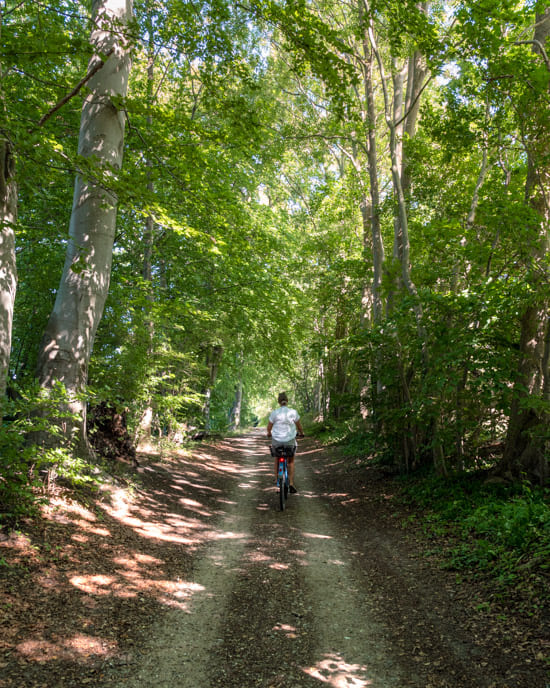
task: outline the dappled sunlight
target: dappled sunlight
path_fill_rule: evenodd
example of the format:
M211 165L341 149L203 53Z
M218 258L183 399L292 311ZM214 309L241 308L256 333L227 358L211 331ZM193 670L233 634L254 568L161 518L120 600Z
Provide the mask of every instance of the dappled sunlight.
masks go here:
M312 539L333 539L332 536L316 533L306 532L302 532L303 537L309 538Z
M199 515L200 516L210 517L213 514L209 511L205 510L199 502L185 498L181 498L179 501L186 509Z
M270 456L258 453L254 440L245 442L231 439L213 447L203 444L194 456L141 455L140 477L131 491L115 481L101 485L97 500L82 504L65 498L61 493L45 508L46 530L33 539L13 536L5 543L10 551L10 564L34 562L38 570L31 576L38 602L32 619L11 634L13 651L26 662L46 663L69 662L83 667L115 657L132 656L126 644L135 632L124 624L129 615L143 614L143 627L148 626L167 609L184 614L196 614L195 599L216 599L218 591L194 572L191 563L198 550L204 550L211 570L217 570L221 577L246 574L246 563L235 561L230 553L248 543L251 537L236 512L242 499L250 503L250 512L254 509L252 493L258 494L272 469ZM291 566L266 549L251 553L247 564L283 573ZM265 497L265 509L273 510L273 503ZM293 629L280 627L279 632L290 634ZM42 607L41 598L50 602Z
M172 523L163 523L156 521L145 521L135 516L129 514L125 515L120 512L112 512L111 515L122 523L135 529L137 533L146 538L166 541L179 544L196 545L200 543L201 539L197 537L190 537L188 534L196 528L200 529L204 528L204 524L183 519L184 518L172 519Z
M196 516L189 517L177 512L170 512L166 513L158 509L158 501L148 498L151 508L147 508L141 504L129 501L124 496L116 493L110 503L103 506L107 514L119 522L131 527L141 536L186 545L197 545L205 539L199 535L209 530L208 524ZM184 510L208 518L212 516L211 512L202 508L202 503L189 498L179 498L179 503L183 506Z
M314 666L303 669L304 673L334 688L365 688L368 686L373 686L373 682L366 677L367 667L357 664L350 664L344 661L341 655L335 653L333 654L326 654L324 658L318 662Z
M300 497L309 500L317 500L321 499L321 495L317 493L305 491L301 491L300 493Z
M78 543L86 543L90 541L90 537L87 536L80 533L74 533L71 537L70 539Z
M257 481L252 481L245 483L246 482L240 483L239 484L239 488L250 490L251 489L255 489L257 486Z
M289 553L297 557L304 557L304 559L307 555L307 554L304 550L298 549L288 549Z
M267 555L260 551L256 551L248 553L247 558L251 563L263 563L272 561L272 556Z
M180 478L173 481L173 484L176 485L176 489L182 490L183 488L179 486L185 486L194 489L211 493L223 493L220 489L206 485L194 483L186 478Z
M238 463L222 462L215 462L211 461L209 462L205 462L203 466L214 473L225 475L229 474L230 475L235 476L240 474L242 469Z
M298 448L300 456L306 456L310 457L315 456L323 457L325 451L323 447L316 447L318 448L313 447L304 451L301 444L300 444Z
M97 575L90 575L88 576L75 576L70 579L71 583L82 591L88 594L100 595L111 594L111 588L115 582L116 578L111 576Z
M154 595L161 604L187 610L187 600L195 593L204 591L204 587L192 581L174 580L150 577L150 571L140 569L141 563L137 558L120 557L115 559L120 568L116 571L116 575L78 575L70 578L70 583L76 588L89 595L100 596L111 595L120 598L135 598L142 594ZM147 564L161 565L163 563L155 559Z
M62 508L65 513L77 515L80 518L92 522L97 522L97 515L83 505L76 502L66 502L56 498L54 498L49 501L53 512L55 512L56 508ZM56 515L54 514L54 520Z
M272 630L277 632L281 632L288 638L293 639L297 637L297 629L295 626L287 624L278 623L274 626Z
M248 533L242 533L227 531L219 530L221 531L214 531L211 536L211 539L216 540L223 540L227 539L232 540L243 539L243 540L248 538Z
M163 562L159 559L150 555L139 553L133 553L133 558L125 557L116 557L113 559L114 563L125 566L131 569L138 569L142 565L146 565L157 566L162 564Z
M267 450L256 456L258 457L257 463L253 466L249 466L247 470L249 472L263 474L268 471L272 471L273 462L273 458L270 453L269 448Z
M84 662L89 659L106 658L114 656L117 650L117 645L114 641L110 641L94 636L78 633L68 638L63 638L56 641L37 640L31 639L23 641L16 646L17 652L28 661L45 662L55 660L75 661Z
M89 533L103 537L109 537L111 534L109 530L105 528L98 528L92 527L87 529Z

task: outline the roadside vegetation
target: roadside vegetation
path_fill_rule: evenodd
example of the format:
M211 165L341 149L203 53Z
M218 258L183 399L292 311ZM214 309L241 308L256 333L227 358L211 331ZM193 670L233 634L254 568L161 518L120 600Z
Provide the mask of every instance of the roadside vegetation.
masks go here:
M550 491L526 482L509 484L491 481L486 472L455 476L452 480L430 475L407 478L402 481L402 498L418 515L410 516L413 522L419 523L428 541L427 551L441 557L443 567L463 574L492 579L496 584L495 595L501 599L512 598L524 605L528 613L537 613L548 606L550 599Z

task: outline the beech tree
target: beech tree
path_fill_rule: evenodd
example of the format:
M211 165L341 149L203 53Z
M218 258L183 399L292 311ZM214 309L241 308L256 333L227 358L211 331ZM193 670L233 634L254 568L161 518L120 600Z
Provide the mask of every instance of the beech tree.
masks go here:
M15 164L11 143L5 139L0 142L0 291L0 400L4 398L11 351L13 312L17 281L17 275L15 249L15 237L14 230L17 206L17 189L15 179ZM2 402L0 401L0 412L2 407Z
M89 91L83 106L78 151L83 167L76 179L69 233L70 237L62 276L53 310L45 332L38 360L38 373L41 386L51 388L59 381L69 393L68 409L82 418L84 425L80 427L79 436L82 443L86 442L85 429L86 402L84 398L89 362L95 335L103 310L109 287L113 244L116 226L117 200L112 181L122 162L125 121L121 106L126 95L130 66L130 37L127 31L132 12L132 0L94 0L92 7L92 30L90 40L94 50L91 65L107 56L105 63L88 83ZM69 422L69 433L73 430Z

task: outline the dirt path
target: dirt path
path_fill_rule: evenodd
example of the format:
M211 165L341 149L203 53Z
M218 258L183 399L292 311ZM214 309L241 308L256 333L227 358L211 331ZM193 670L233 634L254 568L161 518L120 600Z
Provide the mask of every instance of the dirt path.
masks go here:
M267 458L265 440L258 436L231 440L227 448L239 465L232 479L227 481L227 502L214 539L201 556L192 578L193 592L184 613L176 609L150 630L152 641L142 648L141 658L126 676L126 685L187 688L222 686L228 688L315 686L392 688L481 687L501 688L524 685L534 687L532 675L523 675L509 655L512 648L496 648L489 656L460 622L468 618L468 610L457 610L447 576L436 574L436 589L431 578L427 579L417 552L411 553L398 530L386 531L369 510L361 512L363 519L344 518L347 502L358 505L360 499L337 489L327 493L324 452L304 445L299 457L299 495L292 497L284 514L277 511L276 490L273 485L271 458Z
M151 631L152 641L142 649L143 658L128 677L130 686L169 686L183 688L218 686L241 688L245 686L318 686L323 682L337 686L398 686L417 685L404 677L383 640L381 627L374 619L367 596L361 591L345 543L341 544L328 510L313 487L309 471L301 471L300 496L291 499L284 514L277 511L271 460L266 458L265 441L242 439L235 441L243 460L238 480L233 483L226 513L219 527L219 535L203 555L193 577L194 593L185 614L175 610Z
M64 559L27 565L28 577L11 580L11 596L24 596L35 617L28 623L13 613L0 660L0 686L61 687L81 686L147 688L284 688L329 686L339 688L544 688L548 685L533 628L503 617L498 623L475 612L475 592L457 584L455 577L434 567L391 516L387 480L361 482L309 441L302 444L297 472L298 495L291 497L286 512L278 512L272 464L260 432L198 449L196 458L146 463L142 473L144 488L131 503L115 493L96 510L80 511L73 520L61 509L52 511L43 542L63 537L73 543ZM13 539L3 543L5 553L23 555L23 542Z

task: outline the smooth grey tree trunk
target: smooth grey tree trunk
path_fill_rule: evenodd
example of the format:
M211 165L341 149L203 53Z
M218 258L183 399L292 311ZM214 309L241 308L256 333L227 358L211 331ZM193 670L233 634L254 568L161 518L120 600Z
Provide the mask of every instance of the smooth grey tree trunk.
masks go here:
M0 202L1 206L0 247L0 409L2 408L5 392L10 359L14 302L17 283L14 224L16 219L17 201L17 191L14 179L14 162L9 142L5 140L0 142Z
M229 426L232 431L236 431L240 429L241 425L242 400L243 398L243 388L242 371L235 386L235 393L233 406L230 413L230 421Z
M416 317L419 337L423 345L424 358L426 358L426 335L422 320L423 314L416 287L411 276L409 235L408 230L408 211L406 194L411 183L404 170L403 137L405 132L410 138L414 135L418 116L420 95L424 84L426 73L421 64L421 57L417 52L399 67L396 59L392 60L391 79L394 94L389 93L388 84L389 80L384 65L383 57L378 47L373 24L367 28L370 45L378 65L384 101L385 117L390 136L389 147L390 151L392 179L396 204L396 210L394 220L394 257L401 265L401 281L406 290L413 298L413 306ZM422 3L422 11L427 11L428 3Z
M124 132L124 114L119 107L119 99L126 97L130 65L129 41L125 31L132 14L132 0L94 0L92 4L93 27L90 40L94 50L93 62L112 51L102 68L93 76L88 85L90 92L86 98L82 109L78 153L92 165L93 171L76 177L69 233L70 237L63 271L54 307L45 332L39 354L38 375L41 385L50 389L58 382L63 384L69 395L68 411L81 415L82 423L77 425L79 437L85 442L85 417L86 405L82 398L88 378L88 366L97 328L102 316L109 287L117 210L117 196L109 187L109 180L122 165ZM66 433L76 428L69 422Z
M143 239L144 252L142 270L142 276L147 290L146 311L146 324L148 340L147 352L149 357L153 355L155 328L153 316L154 297L153 282L153 265L154 233L155 225L153 216L149 214L146 219L145 228ZM153 120L152 109L154 97L155 52L154 47L152 21L148 21L149 40L147 76L147 99L148 111L146 120L148 131L152 128ZM152 396L150 395L147 401L139 422L138 435L140 442L147 442L151 440L152 427L152 421L154 413ZM153 162L150 157L146 160L147 174L147 190L152 194L154 190L154 183L152 179Z
M15 247L15 235L14 228L17 210L17 189L14 176L15 172L15 163L11 146L7 138L2 137L0 141L0 291L0 414L4 401L10 361L14 304L17 285L17 277ZM0 65L0 103L3 114L6 110L2 85L3 77L3 70ZM0 7L0 32L3 21L2 11Z

